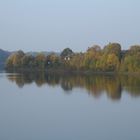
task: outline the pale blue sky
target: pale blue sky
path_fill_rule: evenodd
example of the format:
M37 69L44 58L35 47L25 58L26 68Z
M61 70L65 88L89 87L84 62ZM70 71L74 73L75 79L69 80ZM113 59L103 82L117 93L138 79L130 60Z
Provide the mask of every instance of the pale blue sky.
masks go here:
M62 51L64 48L69 47L75 51L84 51L90 46L94 44L98 44L103 46L109 42L118 42L122 44L123 49L126 49L130 46L134 44L140 44L140 0L66 0L4 0L0 0L0 48L8 50L16 50L21 49L25 51Z

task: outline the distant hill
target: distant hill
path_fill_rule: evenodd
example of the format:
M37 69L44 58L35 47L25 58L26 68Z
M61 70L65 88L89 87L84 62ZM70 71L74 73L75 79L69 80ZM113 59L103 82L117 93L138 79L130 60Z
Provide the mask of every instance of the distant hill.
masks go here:
M0 69L3 69L4 67L5 62L8 57L8 56L12 53L1 49L0 50Z

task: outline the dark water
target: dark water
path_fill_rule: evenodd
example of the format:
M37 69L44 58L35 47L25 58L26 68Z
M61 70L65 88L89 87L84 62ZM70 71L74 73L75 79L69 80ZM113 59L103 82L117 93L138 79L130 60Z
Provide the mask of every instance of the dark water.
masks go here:
M21 74L1 73L0 76L0 140L140 140L140 76L124 76L102 75L67 75L69 74L58 75L39 73L27 73Z

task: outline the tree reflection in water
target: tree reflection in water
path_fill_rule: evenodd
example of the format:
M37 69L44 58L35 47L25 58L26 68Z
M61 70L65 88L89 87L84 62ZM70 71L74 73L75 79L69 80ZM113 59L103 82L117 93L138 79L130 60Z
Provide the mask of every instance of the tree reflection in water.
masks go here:
M72 91L73 88L83 88L87 90L88 91L87 93L97 98L106 93L109 98L113 100L119 100L121 99L122 91L126 91L128 93L132 96L140 96L140 78L139 78L136 76L131 76L125 75L121 76L113 75L102 75L104 74L99 75L99 74L93 75L89 75L69 74L50 74L43 72L23 72L25 73L12 74L8 74L7 76L8 80L16 83L18 87L22 88L27 84L32 84L34 81L38 87L40 87L46 84L50 86L55 86L59 85L63 88L62 89L66 91L66 93L70 93L67 91Z

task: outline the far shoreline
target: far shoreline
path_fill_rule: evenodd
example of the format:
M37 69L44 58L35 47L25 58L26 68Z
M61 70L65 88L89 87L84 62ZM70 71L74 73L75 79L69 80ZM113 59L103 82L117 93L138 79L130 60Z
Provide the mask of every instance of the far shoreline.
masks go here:
M83 75L110 75L114 76L112 75L116 76L123 75L140 76L140 73L138 72L107 72L101 71L85 70L72 70L66 69L56 68L42 69L24 68L20 68L16 69L2 69L6 72L11 73L40 73L53 74L68 75L72 74Z

